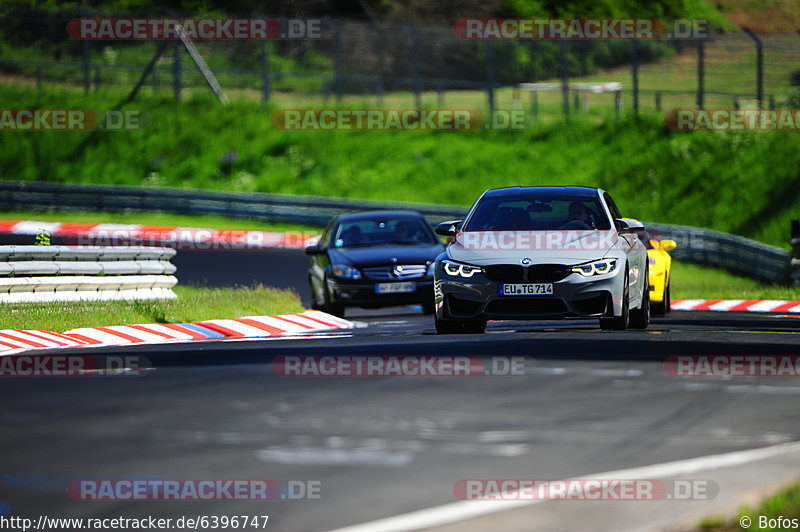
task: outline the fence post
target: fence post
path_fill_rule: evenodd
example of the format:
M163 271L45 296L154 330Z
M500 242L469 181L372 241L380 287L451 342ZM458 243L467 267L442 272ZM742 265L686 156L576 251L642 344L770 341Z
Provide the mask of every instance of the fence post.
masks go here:
M621 115L622 105L622 92L623 91L619 90L614 92L614 98L615 114L618 119Z
M696 39L698 56L697 73L698 78L697 95L696 99L697 101L697 108L700 109L704 108L704 69L705 47L705 42L701 39Z
M494 41L490 39L485 41L486 53L487 87L487 95L490 115L493 115L495 108L494 88L496 83L495 68L495 58Z
M182 85L182 81L181 77L182 73L181 54L181 40L175 40L173 46L174 57L173 60L173 86L174 96L176 101L180 100Z
M764 97L763 88L763 43L759 37L752 31L748 28L744 27L743 30L756 44L757 60L757 97L759 104L759 109L763 109L763 101Z
M632 50L632 68L633 102L633 108L635 115L639 110L639 98L638 55L638 43L636 39L631 40Z
M91 80L91 75L90 68L91 70L90 59L90 42L88 39L83 41L83 74L84 94L87 96L90 90Z
M792 285L796 287L800 286L800 220L791 220L791 237L790 242L792 249L790 262L791 280Z
M566 119L569 117L569 96L568 75L567 52L568 41L562 39L560 42L561 79L562 83L562 93L563 111Z
M662 108L661 99L661 93L656 91L655 96L655 106L657 111L660 112Z
M415 106L417 109L421 109L421 76L419 62L419 38L414 26L408 23L404 23L405 26L411 38L412 67L414 80Z
M261 67L262 79L262 102L267 103L270 97L270 79L269 56L269 41L262 41L262 63Z
M334 31L334 89L336 102L339 103L342 97L342 74L343 64L342 55L341 34L339 24L336 20L331 20L331 25Z
M733 109L735 110L739 110L740 108L740 102L739 95L734 95L733 100Z

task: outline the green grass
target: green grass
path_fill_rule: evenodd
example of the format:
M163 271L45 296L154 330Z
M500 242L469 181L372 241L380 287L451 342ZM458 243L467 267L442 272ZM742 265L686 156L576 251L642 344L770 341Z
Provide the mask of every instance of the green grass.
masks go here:
M787 529L791 528L786 526L775 528L759 527L759 516L763 516L769 519L776 519L780 517L787 519L800 519L800 483L795 483L786 487L776 494L764 500L754 509L745 507L740 510L734 519L726 519L718 516L706 518L698 524L698 529L704 532L733 532L745 530L749 531ZM741 516L748 516L753 524L748 528L743 528L740 524Z
M319 234L321 228L294 224L266 223L255 220L235 219L219 216L195 216L164 213L136 212L114 213L79 211L0 211L0 220L24 220L48 222L93 223L138 224L216 229L227 230L257 230L283 232L293 232Z
M673 299L761 299L800 300L800 288L794 288L775 285L762 284L754 280L733 275L722 270L694 265L673 260L672 265L671 291Z
M212 319L231 318L252 315L270 315L300 312L304 310L295 292L261 286L230 288L201 288L186 286L179 286L174 289L179 298L174 301L124 301L4 305L0 318L0 329L38 329L61 332L74 328L115 325L158 323L186 323Z

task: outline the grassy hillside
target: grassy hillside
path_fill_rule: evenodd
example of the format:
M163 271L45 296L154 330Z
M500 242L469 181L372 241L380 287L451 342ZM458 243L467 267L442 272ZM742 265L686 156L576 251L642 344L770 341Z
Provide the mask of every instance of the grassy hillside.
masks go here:
M782 245L788 236L789 220L800 213L800 138L793 132L725 133L676 133L665 130L660 116L629 117L618 120L604 117L536 125L527 131L421 132L276 131L270 120L272 108L241 100L226 108L202 95L177 105L169 99L146 99L127 106L147 113L147 127L137 131L99 132L4 132L0 137L0 176L4 179L211 188L227 190L326 195L359 198L469 204L486 188L519 184L571 184L600 186L612 191L625 214L646 220L711 227ZM24 87L2 87L0 93L5 108L112 108L119 94L94 95L88 100L75 92L36 92Z

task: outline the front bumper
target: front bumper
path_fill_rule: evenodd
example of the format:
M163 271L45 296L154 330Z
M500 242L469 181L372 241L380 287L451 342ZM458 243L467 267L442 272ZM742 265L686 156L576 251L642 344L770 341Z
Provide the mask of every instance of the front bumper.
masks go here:
M328 289L334 300L347 306L356 306L364 308L377 308L389 306L404 305L429 304L433 302L433 280L429 277L398 282L412 282L416 285L414 292L400 293L377 293L375 285L387 281L358 281L328 280Z
M478 273L467 279L451 276L437 269L434 289L437 318L442 319L547 319L605 317L620 315L624 285L624 269L618 268L612 273L592 277L583 277L575 272L559 281L553 282L553 295L510 296L498 294L500 282L489 280L483 273Z

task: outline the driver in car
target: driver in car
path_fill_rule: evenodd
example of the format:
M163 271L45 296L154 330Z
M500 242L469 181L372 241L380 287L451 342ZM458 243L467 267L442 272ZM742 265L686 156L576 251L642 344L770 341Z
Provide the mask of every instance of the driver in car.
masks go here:
M575 221L581 222L585 224L589 227L594 228L595 224L591 213L581 201L575 201L570 204L568 212L568 222Z

